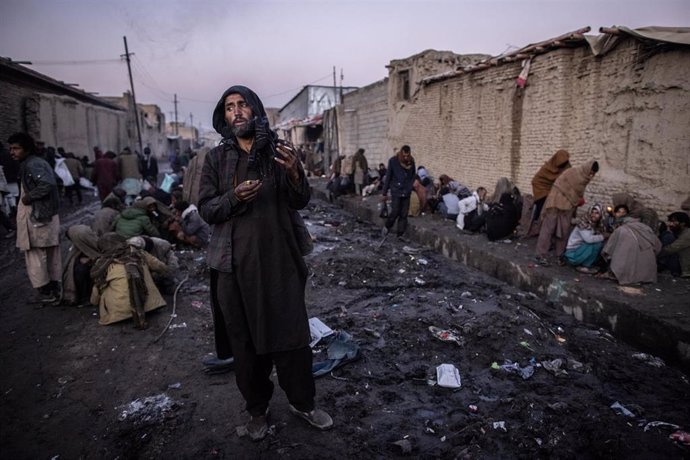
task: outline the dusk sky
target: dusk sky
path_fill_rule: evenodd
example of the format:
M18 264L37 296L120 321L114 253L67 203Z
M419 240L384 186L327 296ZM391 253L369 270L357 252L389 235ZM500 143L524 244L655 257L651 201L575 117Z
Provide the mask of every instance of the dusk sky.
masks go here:
M595 1L549 0L538 1L408 0L234 1L150 0L1 0L0 5L0 56L33 62L32 69L104 96L119 96L129 88L126 64L119 57L124 53L123 36L127 36L130 52L134 52L133 72L137 102L159 104L168 121L172 120L173 94L178 95L178 118L188 122L192 112L195 125L210 126L212 109L222 92L233 84L244 84L255 90L267 107L281 107L306 84L333 85L332 66L344 72L343 86L364 86L386 77L388 61L407 57L427 49L495 55L587 26L596 34L601 26L624 25L632 28L652 25L690 27L690 0L599 0Z

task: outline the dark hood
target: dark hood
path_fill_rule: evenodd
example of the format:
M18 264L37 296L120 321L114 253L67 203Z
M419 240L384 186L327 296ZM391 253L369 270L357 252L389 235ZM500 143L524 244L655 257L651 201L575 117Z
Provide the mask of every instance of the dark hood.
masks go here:
M214 110L213 115L213 128L225 139L234 139L232 132L225 119L224 108L224 102L227 96L231 94L240 94L249 105L251 107L254 117L258 119L257 122L264 122L266 130L268 127L268 122L263 104L257 95L250 89L244 86L236 85L229 88L223 93Z

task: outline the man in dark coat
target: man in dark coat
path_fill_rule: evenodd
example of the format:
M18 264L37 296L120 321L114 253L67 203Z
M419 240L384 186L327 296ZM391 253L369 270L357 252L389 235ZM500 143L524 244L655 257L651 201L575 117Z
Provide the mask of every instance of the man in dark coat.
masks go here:
M115 160L116 156L114 152L109 151L104 155L97 159L94 164L94 169L92 175L91 180L97 187L100 201L102 201L110 194L120 178L118 165Z
M214 327L226 326L235 360L236 381L251 418L246 427L251 440L262 440L268 433L268 409L273 390L270 374L275 363L280 385L287 395L291 412L319 429L328 429L334 424L330 416L314 406L315 387L311 369L312 359L309 328L304 297L307 272L292 223L292 214L305 207L310 199L310 189L294 147L282 141L270 130L264 107L256 94L245 86L232 86L222 95L213 113L213 126L223 137L222 143L208 153L202 172L199 199L201 217L213 227L207 261L216 280L211 296L217 298L218 308L214 310Z
M385 236L391 230L397 219L397 236L400 238L407 228L407 219L410 203L410 198L413 188L416 172L415 162L411 155L411 150L408 145L404 145L397 154L389 159L387 170L382 191L383 196L382 200L385 206L389 189L391 193L391 210L385 224L383 231Z
M140 162L140 171L144 179L152 182L157 184L159 171L157 159L153 156L149 147L145 147L143 156Z

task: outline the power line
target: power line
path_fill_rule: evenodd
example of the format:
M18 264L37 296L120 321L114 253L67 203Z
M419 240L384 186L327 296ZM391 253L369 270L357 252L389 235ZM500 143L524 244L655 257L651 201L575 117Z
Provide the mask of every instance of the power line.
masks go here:
M32 60L32 65L86 65L105 64L120 63L123 61L120 59L99 59L95 60L69 60L61 61L57 60L39 61Z

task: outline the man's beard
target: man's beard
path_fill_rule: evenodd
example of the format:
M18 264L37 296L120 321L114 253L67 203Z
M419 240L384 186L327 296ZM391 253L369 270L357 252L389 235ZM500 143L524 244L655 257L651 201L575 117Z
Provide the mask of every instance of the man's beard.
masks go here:
M231 126L231 130L234 135L238 138L246 139L254 136L255 132L255 119L251 118L253 119L247 121L244 125L240 126L233 124Z

